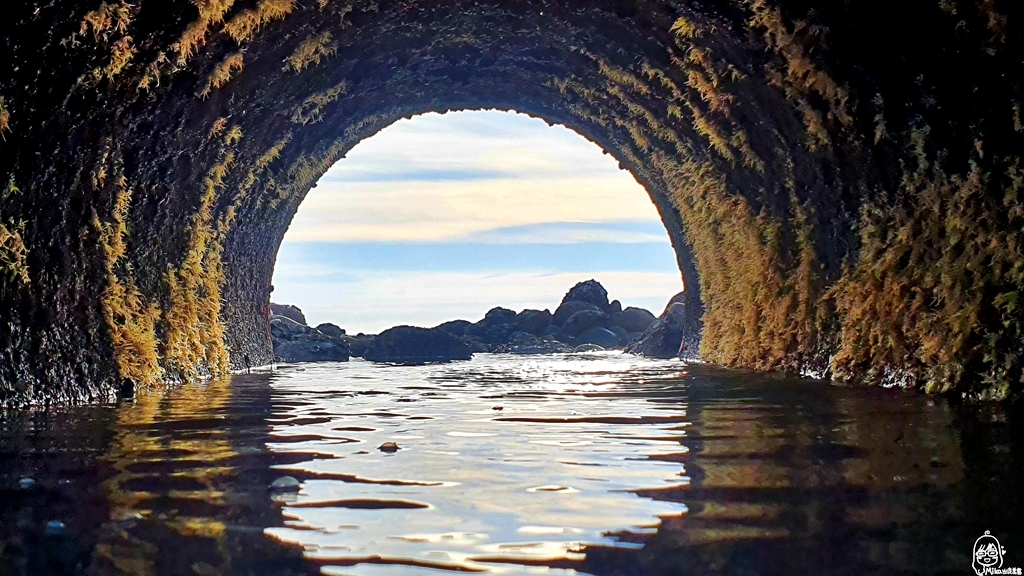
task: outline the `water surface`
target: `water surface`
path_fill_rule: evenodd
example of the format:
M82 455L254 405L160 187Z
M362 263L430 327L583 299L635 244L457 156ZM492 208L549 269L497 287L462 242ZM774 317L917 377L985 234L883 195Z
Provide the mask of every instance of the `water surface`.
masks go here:
M378 575L482 573L487 574L971 574L971 544L987 529L1001 538L1008 566L1023 566L1020 419L1000 407L959 407L941 399L878 389L844 389L818 382L762 376L609 353L531 357L483 354L468 362L420 367L383 366L360 361L314 365L148 392L118 406L96 406L5 414L0 432L0 574L297 574ZM296 493L273 493L266 487L285 475L301 483ZM33 488L18 487L24 476L37 480ZM391 453L378 448L391 441L400 449Z

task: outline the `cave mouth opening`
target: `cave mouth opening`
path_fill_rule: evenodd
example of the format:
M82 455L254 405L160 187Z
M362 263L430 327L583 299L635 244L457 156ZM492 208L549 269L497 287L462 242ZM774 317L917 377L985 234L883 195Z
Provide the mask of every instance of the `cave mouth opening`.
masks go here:
M2 402L94 400L110 396L125 380L145 383L197 377L270 360L269 299L276 255L289 224L312 185L355 145L404 117L454 110L512 109L570 127L610 154L646 188L671 238L703 359L720 365L833 375L845 380L1003 399L1021 390L1024 356L1014 353L1024 331L1024 307L1015 304L1024 286L1024 180L1021 175L1024 44L1014 28L1024 4L1001 0L915 0L902 11L915 19L879 17L892 8L878 0L850 3L785 0L726 0L714 2L492 0L382 1L203 0L173 13L159 3L52 1L43 6L15 2L3 37L9 54L0 64L0 385Z
M442 114L430 113L400 120L355 146L317 181L298 209L285 234L274 267L272 302L299 306L310 326L329 321L353 333L376 333L396 325L432 326L458 319L480 319L490 308L554 310L567 290L579 282L596 278L623 307L635 306L659 313L668 300L683 289L679 268L662 221L646 190L608 154L573 130L513 111L467 110Z

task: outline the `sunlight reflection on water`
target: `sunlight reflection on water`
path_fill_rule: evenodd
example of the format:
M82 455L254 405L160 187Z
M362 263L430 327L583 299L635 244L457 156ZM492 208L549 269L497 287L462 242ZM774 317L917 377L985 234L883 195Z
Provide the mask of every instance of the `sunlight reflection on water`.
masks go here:
M355 360L346 365L317 365L300 372L284 372L272 381L275 392L308 400L279 415L271 435L304 440L269 445L270 450L296 450L334 456L278 467L280 473L307 477L293 503L284 507L285 526L266 530L277 540L303 545L308 556L326 565L351 565L331 574L394 574L394 566L383 569L377 562L485 571L496 574L529 573L576 573L570 569L550 568L560 560L580 560L580 544L629 545L607 534L623 530L641 532L657 527L661 518L686 514L684 504L638 497L633 491L688 484L683 464L648 457L687 452L682 442L687 427L684 374L666 368L680 363L654 362L614 353L599 353L582 359L577 356L518 357L494 355L464 363L421 367L382 366ZM651 402L650 394L657 391L680 397L677 403ZM402 449L392 455L376 450L383 442L397 442Z

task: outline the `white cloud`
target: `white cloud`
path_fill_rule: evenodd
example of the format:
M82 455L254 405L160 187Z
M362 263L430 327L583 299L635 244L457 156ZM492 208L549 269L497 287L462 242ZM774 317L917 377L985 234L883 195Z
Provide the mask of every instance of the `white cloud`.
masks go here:
M615 160L571 130L517 114L485 111L442 115L430 114L399 122L358 145L326 174L303 202L284 240L289 241L425 241L451 240L499 228L559 222L659 221L659 216L645 189L627 172L619 169Z

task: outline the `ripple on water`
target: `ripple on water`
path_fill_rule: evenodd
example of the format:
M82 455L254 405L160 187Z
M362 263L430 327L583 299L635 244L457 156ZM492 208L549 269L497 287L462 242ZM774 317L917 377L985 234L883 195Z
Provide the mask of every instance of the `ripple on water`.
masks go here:
M269 530L277 540L299 544L329 574L397 574L437 570L483 571L496 574L561 571L574 574L582 544L619 545L610 532L637 530L687 511L682 504L637 496L632 491L679 482L680 465L657 460L670 443L683 453L680 434L668 430L688 422L685 403L656 403L630 389L630 367L644 364L646 380L659 378L648 361L613 354L585 360L564 356L525 359L495 355L468 362L441 366L380 368L357 360L342 369L312 366L308 371L275 376L274 389L294 397L331 389L351 391L353 396L327 406L319 402L311 407L335 414L316 434L354 439L371 445L399 441L403 450L390 458L374 452L346 455L345 459L317 460L279 468L305 481L300 499L284 508L291 525ZM417 390L415 413L396 394L379 394L385 386L378 380L351 377L366 371L381 375L402 390ZM309 407L296 406L279 416L283 428L289 420L302 422ZM670 386L686 386L673 372ZM501 398L501 411L493 410L495 398ZM288 450L288 445L274 444L273 450Z

